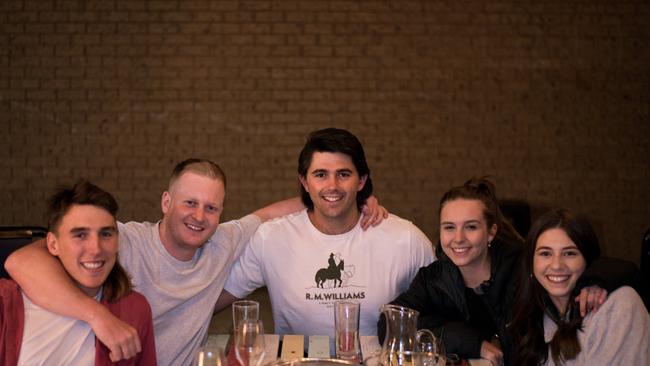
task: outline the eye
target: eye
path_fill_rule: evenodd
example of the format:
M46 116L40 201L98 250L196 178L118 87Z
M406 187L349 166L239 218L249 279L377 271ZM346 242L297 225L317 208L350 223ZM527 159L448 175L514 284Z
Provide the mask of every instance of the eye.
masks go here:
M347 178L351 176L351 173L349 172L340 172L338 173L339 177L343 178Z
M325 177L325 173L323 172L317 172L313 173L313 175L315 178L323 178Z
M107 230L106 231L102 231L100 234L101 237L105 239L109 239L113 237L116 234L113 231Z
M218 213L220 211L219 208L218 208L214 206L206 206L206 210L211 213Z
M580 254L580 252L576 250L567 250L569 251L565 251L564 254L566 256L572 257L579 256Z
M537 255L543 257L547 257L551 256L551 252L548 250L542 250L537 252Z
M452 231L456 228L452 225L443 225L442 228L445 231Z
M474 224L469 224L471 225L467 225L465 228L470 231L473 231L478 229L478 225Z
M83 239L87 238L88 234L85 232L77 232L73 234L73 238L79 239Z
M192 207L196 206L196 201L190 200L186 200L185 203L187 206Z

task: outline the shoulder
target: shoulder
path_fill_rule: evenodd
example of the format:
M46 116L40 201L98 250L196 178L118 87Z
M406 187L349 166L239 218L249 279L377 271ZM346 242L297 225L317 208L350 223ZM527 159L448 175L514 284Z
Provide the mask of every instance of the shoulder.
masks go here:
M427 236L414 224L410 221L402 218L393 214L389 214L388 218L383 221L377 226L367 230L368 233L373 233L375 232L382 236L388 235L401 237L402 236L407 236L418 241L425 242L431 245L431 243Z
M642 310L647 312L643 303L639 295L632 287L626 286L622 286L610 294L600 310L594 315L598 315L602 311L605 313L619 312L625 314L630 314Z
M118 222L118 231L120 235L121 241L127 240L129 241L138 240L142 240L149 237L156 231L158 226L157 223L143 222L135 222L131 221L126 223Z
M272 219L265 222L260 225L257 233L261 234L270 233L278 231L283 231L290 227L299 228L304 228L311 224L308 217L306 209L300 211L283 216Z

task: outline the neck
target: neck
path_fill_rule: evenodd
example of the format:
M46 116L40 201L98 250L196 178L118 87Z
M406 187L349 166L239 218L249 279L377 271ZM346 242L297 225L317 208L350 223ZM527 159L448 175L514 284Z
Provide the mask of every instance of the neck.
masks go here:
M348 214L342 217L327 217L319 213L315 210L308 210L308 216L312 224L321 232L328 235L339 235L350 231L356 226L360 218L360 214L358 210L354 209Z
M562 318L565 316L568 304L568 298L563 298L551 297L551 300L554 305Z
M158 226L160 239L165 249L171 256L180 261L190 261L193 257L196 251L196 248L185 248L180 245L174 245L173 239L172 239L168 229L166 227L165 219L163 219Z
M466 286L472 288L476 288L484 282L489 280L491 276L491 267L490 258L488 254L483 261L471 265L460 267L459 268Z

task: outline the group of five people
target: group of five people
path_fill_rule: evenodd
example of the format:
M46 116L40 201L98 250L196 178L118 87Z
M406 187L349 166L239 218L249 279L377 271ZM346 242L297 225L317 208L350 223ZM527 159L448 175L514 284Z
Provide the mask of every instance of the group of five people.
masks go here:
M55 218L50 220L48 238L18 251L9 258L5 266L15 281L0 281L0 319L5 339L22 334L14 343L3 342L0 364L41 364L58 356L59 364L74 364L95 354L95 365L121 360L123 364L152 364L152 353L160 365L189 365L206 336L212 313L264 285L268 286L277 333L333 335L333 303L348 298L361 303L360 334L367 335L384 333L378 307L390 302L420 311L420 326L441 334L448 351L466 358L484 357L494 364L540 364L547 362L629 361L633 364L650 363L650 318L635 292L624 286L612 293L602 311L629 320L638 342L620 341L604 352L598 342L613 342L609 328L617 324L594 311L586 315L585 306L598 306L604 302L604 290L584 285L598 284L615 290L599 281L600 270L590 265L599 253L597 241L586 242L557 222L533 225L527 244L502 216L492 183L486 179L473 179L446 192L440 203L440 244L435 248L423 233L410 222L386 212L372 195L372 180L360 140L346 130L332 128L311 132L299 157L298 172L302 197L272 204L238 220L219 224L225 196L226 178L219 166L207 160L189 159L177 164L161 200L163 217L158 223L115 222L116 204L107 207L93 198L110 194L85 181L56 194L71 196ZM25 319L62 317L97 339L97 345L79 342L64 352L62 336L47 334L49 348L34 347L44 336L29 326L34 320L10 322L5 314L24 314ZM71 256L56 250L57 237L82 234ZM128 280L120 282L119 291L110 285L122 266L131 277L133 288L149 300L151 310L141 302ZM594 236L591 227L581 220L579 233ZM575 219L568 212L556 211L566 223ZM632 313L621 311L620 301L625 301ZM558 229L567 235L546 238ZM569 260L581 259L585 262L577 267ZM90 198L76 198L91 190ZM608 340L598 338L607 330ZM118 311L128 305L129 314ZM71 229L63 224L72 220ZM92 277L92 286L84 282Z

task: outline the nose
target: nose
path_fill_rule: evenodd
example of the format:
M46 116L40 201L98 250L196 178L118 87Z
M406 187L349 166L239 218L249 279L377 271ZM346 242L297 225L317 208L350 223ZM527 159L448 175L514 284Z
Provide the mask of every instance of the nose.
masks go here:
M101 248L100 239L98 235L93 235L86 243L86 251L90 254L95 255L100 253L101 252Z
M203 221L205 217L205 213L204 212L203 207L197 207L193 212L192 216L196 221L201 222Z
M551 261L551 268L556 269L558 269L562 267L562 257L558 255L553 255Z
M457 228L454 234L454 240L457 242L461 242L465 239L464 238L463 230L459 228L458 230Z

